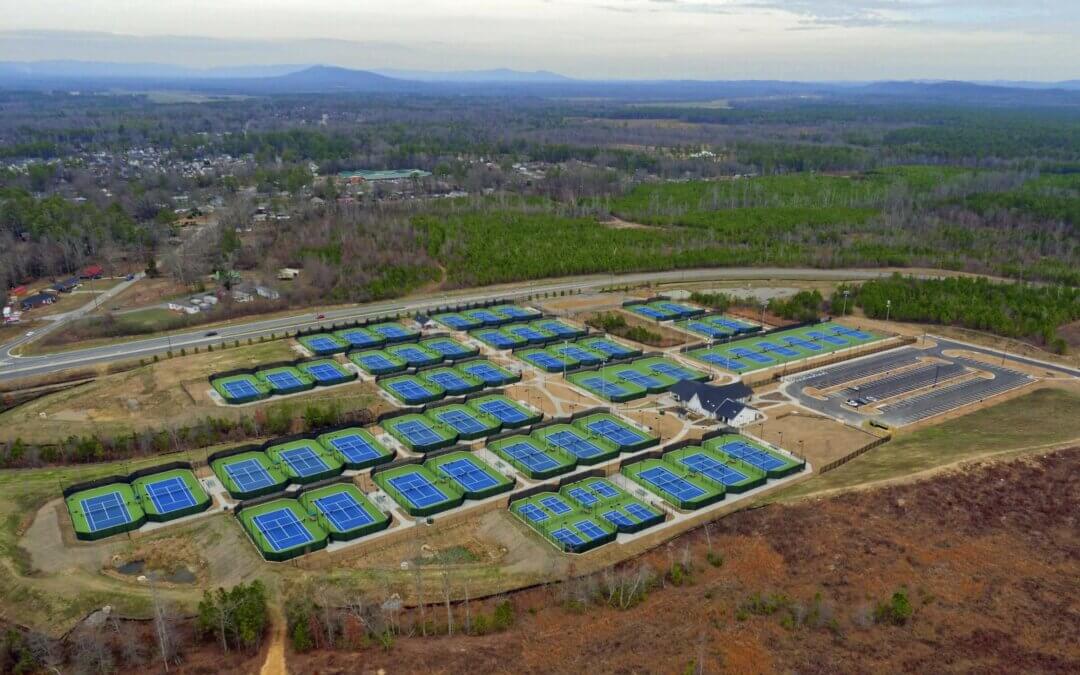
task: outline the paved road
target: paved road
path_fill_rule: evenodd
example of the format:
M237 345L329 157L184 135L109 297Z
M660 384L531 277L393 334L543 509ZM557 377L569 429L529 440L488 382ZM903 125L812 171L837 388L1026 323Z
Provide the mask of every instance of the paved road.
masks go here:
M381 316L396 313L410 314L427 311L443 305L478 302L495 299L515 300L529 295L594 290L614 285L635 285L649 282L662 283L694 282L720 280L809 280L854 281L891 275L894 270L880 269L825 270L808 268L719 268L620 275L603 275L480 289L467 292L404 300L389 301L325 312L326 319L316 321L315 314L307 313L273 319L257 320L215 329L217 336L207 337L205 328L168 336L134 339L121 343L35 356L16 356L11 350L30 340L25 336L0 348L0 380L37 376L64 370L163 354L169 350L189 349L238 339L257 338L283 332ZM926 273L915 276L934 277L938 275Z

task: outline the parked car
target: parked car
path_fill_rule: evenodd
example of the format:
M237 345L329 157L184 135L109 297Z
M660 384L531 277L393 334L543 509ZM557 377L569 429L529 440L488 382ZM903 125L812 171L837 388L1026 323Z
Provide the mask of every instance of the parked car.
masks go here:
M316 319L318 320L322 320L326 318L326 315L322 313L321 313L317 315Z
M125 278L126 281L131 281L135 279L135 275L133 274L127 274Z
M856 399L848 399L845 403L849 406L855 408L859 407L860 405L859 401Z
M219 335L218 331L209 331L205 333L205 337L214 337Z

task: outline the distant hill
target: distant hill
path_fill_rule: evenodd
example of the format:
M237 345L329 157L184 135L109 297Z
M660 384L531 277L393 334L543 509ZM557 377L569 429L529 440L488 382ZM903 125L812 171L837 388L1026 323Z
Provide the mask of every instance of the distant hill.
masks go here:
M441 71L386 69L377 69L372 71L392 78L428 82L496 83L560 83L576 81L566 76L546 70L530 71L521 71L502 68L485 70Z
M247 78L275 77L304 69L308 65L277 65L224 67L200 69L160 63L127 63L63 60L26 62L0 62L0 76L28 80L37 78L88 79L125 79L138 78L161 79Z
M230 80L230 84L258 91L305 93L365 92L383 92L408 91L417 89L414 83L363 70L354 70L332 66L318 65L274 77L239 79Z

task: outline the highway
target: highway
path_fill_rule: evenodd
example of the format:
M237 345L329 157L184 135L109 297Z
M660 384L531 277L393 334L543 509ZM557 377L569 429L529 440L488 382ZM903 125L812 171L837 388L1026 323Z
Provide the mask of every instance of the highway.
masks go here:
M497 299L514 300L537 294L588 291L614 286L666 283L745 280L800 280L855 281L892 275L893 269L857 269L835 270L807 268L716 268L618 275L602 275L490 287L423 297L380 302L324 312L326 318L316 319L317 313L308 312L285 317L250 321L222 327L204 328L159 337L133 338L125 342L34 356L21 356L14 353L17 348L49 331L58 329L65 321L83 315L88 309L77 310L31 337L24 336L0 347L0 381L45 375L65 370L162 355L167 352L251 338L255 339L285 332L324 326L400 313L412 315L447 305L465 304ZM926 273L914 276L935 277L939 275ZM207 338L207 331L213 331L217 334Z

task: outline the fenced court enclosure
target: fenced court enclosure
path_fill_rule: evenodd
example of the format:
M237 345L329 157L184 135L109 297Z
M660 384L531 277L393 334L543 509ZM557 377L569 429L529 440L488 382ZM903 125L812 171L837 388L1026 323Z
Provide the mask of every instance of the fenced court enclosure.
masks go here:
M328 534L314 515L308 513L296 499L282 498L251 506L243 506L237 513L240 522L265 559L273 561L283 561L301 555L325 548L328 542Z
M334 334L323 334L305 335L297 338L298 342L314 354L322 356L332 355L346 351L350 347L351 343L347 340Z
M72 486L63 491L75 534L78 539L90 541L137 529L147 522L166 522L204 511L210 507L211 500L188 465L176 463L154 469L138 472L127 477L114 477Z
M391 522L390 516L382 512L352 483L339 483L300 493L298 500L306 512L315 516L317 522L328 534L332 541L349 541L387 528Z
M360 428L345 428L318 436L316 440L323 447L336 453L346 469L353 470L360 470L391 461L395 455L394 451L386 447L370 431Z
M830 321L761 335L749 336L721 344L691 350L686 354L691 358L734 374L742 374L808 358L825 355L839 350L862 346L883 339L880 335L869 331L849 328Z
M704 314L705 310L694 306L666 299L655 299L647 302L631 301L623 304L624 308L643 317L656 321L669 321L688 318Z
M418 378L441 389L446 396L458 396L478 391L484 387L484 381L458 368L449 367L433 368L416 372Z
M684 330L708 339L721 339L736 335L741 335L760 331L761 327L744 319L720 314L709 314L675 322L675 326Z
M333 453L322 446L316 439L301 439L267 447L265 451L275 467L279 469L292 482L301 484L315 482L339 474L343 469L343 463Z
M256 449L249 449L217 459L211 459L210 466L231 496L237 499L249 499L282 490L287 482L287 478L265 453Z
M362 351L348 353L348 359L372 376L395 373L403 371L408 367L405 359L381 349L371 349Z
M330 359L320 359L318 360L306 361L297 363L297 369L312 378L318 386L329 386L346 382L356 379L357 374L344 368L337 361Z
M464 495L450 479L437 476L429 469L422 465L409 464L376 471L373 476L374 481L381 488L411 516L427 516L459 506L464 500Z

